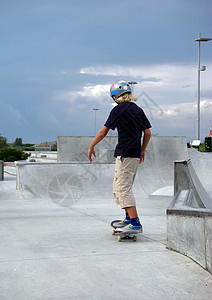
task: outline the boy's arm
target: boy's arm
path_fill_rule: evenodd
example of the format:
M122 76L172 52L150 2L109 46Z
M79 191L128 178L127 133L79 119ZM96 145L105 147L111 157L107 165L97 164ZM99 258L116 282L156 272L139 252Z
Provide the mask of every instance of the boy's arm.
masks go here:
M107 134L109 130L110 129L105 126L102 127L102 128L97 134L93 141L89 147L88 154L88 158L91 163L92 161L92 155L93 153L94 157L96 157L95 153L94 148Z
M140 158L140 163L139 161L140 165L143 161L144 163L145 156L145 152L148 144L151 137L151 133L150 129L145 129L144 132L142 147L141 157Z

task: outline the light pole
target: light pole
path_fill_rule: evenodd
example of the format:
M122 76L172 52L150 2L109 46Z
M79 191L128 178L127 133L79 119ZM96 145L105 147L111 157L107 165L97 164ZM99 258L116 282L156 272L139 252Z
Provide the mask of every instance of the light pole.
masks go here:
M212 40L212 38L201 38L201 34L199 32L198 38L194 40L198 42L198 93L197 98L198 96L197 109L197 126L196 139L199 140L200 140L200 72L206 70L206 67L204 66L200 67L200 46L201 42L206 42L210 40Z
M94 136L96 136L96 112L100 109L97 108L95 108L93 109L95 113L95 117L94 128Z

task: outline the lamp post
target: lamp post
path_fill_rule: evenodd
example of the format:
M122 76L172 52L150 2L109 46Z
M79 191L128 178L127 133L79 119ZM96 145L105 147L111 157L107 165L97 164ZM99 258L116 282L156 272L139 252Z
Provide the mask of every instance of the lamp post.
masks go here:
M96 112L100 109L97 108L95 108L93 109L95 113L95 117L94 128L94 136L96 136Z
M206 67L204 66L200 67L200 46L201 42L206 42L212 40L212 38L201 38L201 34L199 32L198 38L194 40L198 42L198 93L197 98L198 96L197 109L197 126L196 139L199 140L200 140L200 72L206 70Z

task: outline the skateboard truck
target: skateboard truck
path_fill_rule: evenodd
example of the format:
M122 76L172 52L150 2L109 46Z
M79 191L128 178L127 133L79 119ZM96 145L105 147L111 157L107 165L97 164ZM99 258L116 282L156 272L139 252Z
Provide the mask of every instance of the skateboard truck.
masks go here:
M122 232L121 229L123 227L120 227L115 226L115 223L121 222L121 220L115 220L111 222L111 227L113 228L112 233L112 235L116 235L119 237L117 238L118 242L121 242L123 240L133 240L135 243L137 240L137 236L135 236L139 233L135 232ZM118 228L120 229L120 231L115 229L119 229Z
M121 242L123 240L133 240L135 242L137 241L137 237L136 234L138 233L121 233L116 235L118 235L117 241L118 239L118 242Z

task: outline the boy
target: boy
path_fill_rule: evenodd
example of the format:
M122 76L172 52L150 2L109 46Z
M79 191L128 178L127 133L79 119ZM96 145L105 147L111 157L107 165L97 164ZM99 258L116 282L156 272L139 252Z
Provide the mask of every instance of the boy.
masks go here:
M113 191L116 202L123 209L125 209L126 216L124 220L114 225L121 227L123 232L132 230L134 231L143 232L142 226L138 217L135 199L132 191L132 187L138 167L139 163L144 162L146 148L151 136L151 130L150 132L151 125L144 113L142 109L132 102L137 100L137 98L133 97L130 84L124 80L120 80L112 85L110 89L110 94L113 99L118 105L112 109L106 122L102 128L97 134L90 146L88 152L88 158L91 163L92 161L92 155L96 156L94 148L107 134L110 129L115 130L117 127L118 135L118 143L116 147L114 155L116 158L116 163L115 176L113 186ZM141 146L141 141L142 133L144 133L143 142Z

